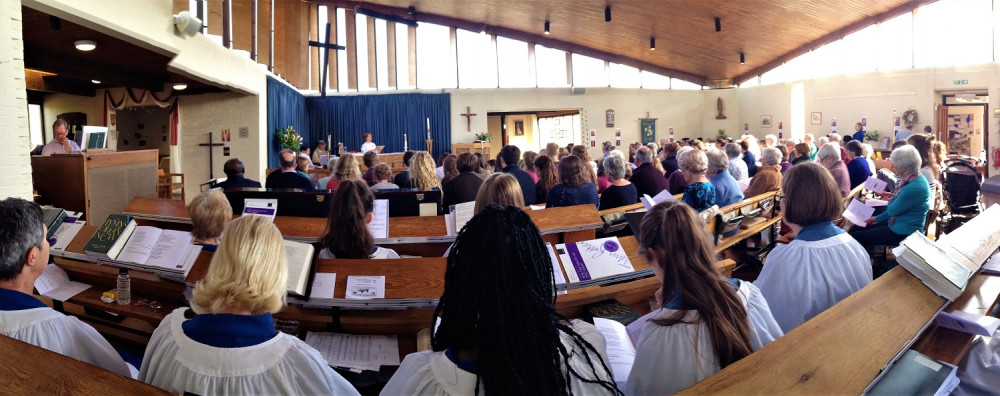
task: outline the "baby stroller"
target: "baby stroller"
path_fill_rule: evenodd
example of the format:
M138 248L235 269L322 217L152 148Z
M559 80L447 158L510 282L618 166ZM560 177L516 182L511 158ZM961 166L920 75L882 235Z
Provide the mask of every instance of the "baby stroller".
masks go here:
M943 231L948 232L955 229L977 215L982 211L981 196L981 188L983 177L977 170L977 160L969 157L958 157L945 160L945 166L941 173L945 205L940 217Z

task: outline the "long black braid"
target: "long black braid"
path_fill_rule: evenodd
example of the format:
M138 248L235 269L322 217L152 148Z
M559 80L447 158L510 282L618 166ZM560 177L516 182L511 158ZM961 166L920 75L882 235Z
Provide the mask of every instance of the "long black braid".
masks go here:
M432 337L433 351L442 351L451 348L453 353L464 351L475 357L478 372L476 390L478 395L481 384L489 394L530 394L563 395L571 394L571 375L586 383L596 384L613 394L622 394L613 382L601 380L601 370L609 377L611 372L598 351L569 325L566 317L555 311L554 277L548 253L539 231L527 214L513 206L491 205L470 220L459 234L448 257L444 292L433 315L442 318L440 326ZM584 351L583 358L591 369L589 373L578 373L568 362L574 349ZM560 331L572 338L577 348L565 348L560 339Z

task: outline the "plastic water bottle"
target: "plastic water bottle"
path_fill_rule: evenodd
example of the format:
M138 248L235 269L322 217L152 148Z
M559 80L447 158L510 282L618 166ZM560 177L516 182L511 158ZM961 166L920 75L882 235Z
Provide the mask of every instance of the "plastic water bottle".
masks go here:
M120 268L117 280L117 296L116 300L119 305L126 305L130 304L130 290L131 292L130 278L127 268Z

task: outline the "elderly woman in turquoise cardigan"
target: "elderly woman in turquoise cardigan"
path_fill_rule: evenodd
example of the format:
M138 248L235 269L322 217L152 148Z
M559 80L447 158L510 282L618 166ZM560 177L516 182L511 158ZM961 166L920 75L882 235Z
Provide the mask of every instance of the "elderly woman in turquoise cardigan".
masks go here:
M921 160L918 152L913 146L908 145L895 149L890 157L894 171L902 182L901 186L889 200L885 211L877 216L867 219L868 227L864 228L856 228L850 234L863 246L869 251L875 246L898 246L901 241L916 231L923 233L927 214L930 208L928 203L930 191L928 182L925 177L920 174Z

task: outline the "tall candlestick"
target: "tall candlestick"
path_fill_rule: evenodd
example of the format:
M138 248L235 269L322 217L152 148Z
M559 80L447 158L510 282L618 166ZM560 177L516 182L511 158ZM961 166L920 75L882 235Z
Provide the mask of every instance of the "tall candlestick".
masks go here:
M404 152L409 150L408 149L407 135L405 132L404 135Z
M427 124L427 139L431 139L431 135L430 131L431 131L430 127L430 123L429 116L426 120Z

